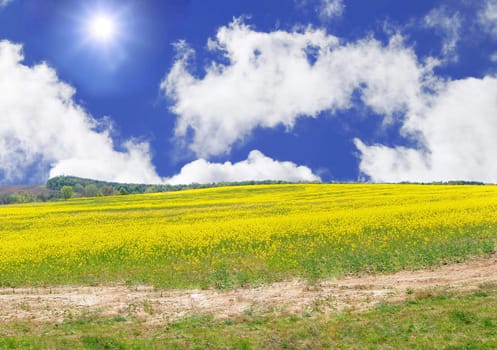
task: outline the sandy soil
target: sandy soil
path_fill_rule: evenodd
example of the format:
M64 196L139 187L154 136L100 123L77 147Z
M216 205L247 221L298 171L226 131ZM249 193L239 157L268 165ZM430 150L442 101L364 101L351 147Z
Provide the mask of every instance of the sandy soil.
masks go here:
M230 291L208 290L160 290L145 286L133 287L119 286L31 288L0 288L0 323L11 320L31 320L37 322L57 322L86 315L134 317L151 324L164 324L185 316L206 313L211 314L217 318L225 318L247 313L275 313L336 312L344 310L357 311L365 310L381 302L393 302L403 300L413 293L424 293L433 289L452 290L477 290L482 284L497 283L497 254L487 258L481 258L458 264L446 265L435 269L416 271L406 271L385 275L369 275L322 281L311 285L299 280L274 283L255 288L239 289Z

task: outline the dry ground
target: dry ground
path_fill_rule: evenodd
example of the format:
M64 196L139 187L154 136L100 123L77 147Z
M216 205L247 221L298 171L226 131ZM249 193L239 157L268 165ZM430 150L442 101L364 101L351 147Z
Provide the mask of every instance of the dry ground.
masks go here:
M368 275L321 281L311 284L298 280L275 283L252 288L242 288L230 291L208 290L159 290L149 286L130 287L119 285L114 286L31 288L0 288L0 321L30 320L36 322L60 322L66 319L91 314L110 316L134 317L151 324L164 324L185 316L207 313L217 318L226 318L249 312L305 313L311 311L329 312L346 310L355 311L365 310L381 302L392 302L406 299L409 295L437 289L477 290L482 284L497 283L497 254L492 256L426 270L414 271L406 271L385 275Z

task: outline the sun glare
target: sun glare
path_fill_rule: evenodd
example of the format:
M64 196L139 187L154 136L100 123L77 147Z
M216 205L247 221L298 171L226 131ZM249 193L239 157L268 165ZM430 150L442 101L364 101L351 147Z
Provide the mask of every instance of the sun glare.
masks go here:
M91 36L96 40L104 42L108 42L115 36L116 32L116 25L115 20L111 17L105 14L98 14L93 17L90 22L89 29Z

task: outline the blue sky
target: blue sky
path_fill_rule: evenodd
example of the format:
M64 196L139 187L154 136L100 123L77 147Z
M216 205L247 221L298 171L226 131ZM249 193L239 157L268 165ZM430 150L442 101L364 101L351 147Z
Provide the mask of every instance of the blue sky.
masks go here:
M497 182L497 0L466 1L322 0L241 1L147 0L110 1L0 0L0 184L43 183L50 176L71 175L123 182L180 183L276 179L295 181L366 181L381 182L469 180Z

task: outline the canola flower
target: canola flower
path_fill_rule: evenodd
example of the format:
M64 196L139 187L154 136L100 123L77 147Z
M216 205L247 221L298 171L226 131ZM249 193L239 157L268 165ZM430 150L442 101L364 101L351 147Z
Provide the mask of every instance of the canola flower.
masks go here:
M154 194L78 199L61 202L7 206L0 207L0 285L33 285L115 283L146 283L167 287L208 287L229 288L241 285L294 277L315 278L329 277L362 271L393 271L401 268L420 267L446 260L458 260L468 256L492 252L497 238L497 186L326 184L303 184L299 185L267 185L218 188Z

